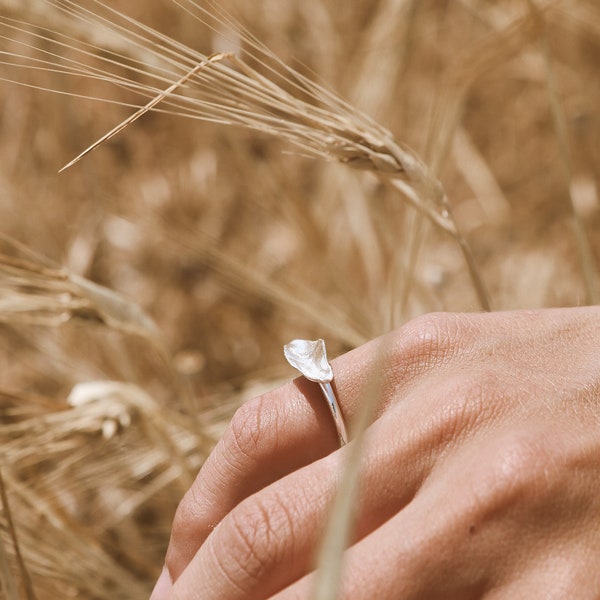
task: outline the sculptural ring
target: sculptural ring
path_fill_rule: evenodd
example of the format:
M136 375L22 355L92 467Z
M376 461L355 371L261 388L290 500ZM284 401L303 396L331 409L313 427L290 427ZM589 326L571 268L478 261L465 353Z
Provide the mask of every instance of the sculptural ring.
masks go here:
M297 339L292 341L284 346L284 354L288 362L309 380L319 384L333 418L341 446L345 445L348 440L345 424L331 383L333 379L333 371L327 359L325 344L324 340L320 339L315 341Z

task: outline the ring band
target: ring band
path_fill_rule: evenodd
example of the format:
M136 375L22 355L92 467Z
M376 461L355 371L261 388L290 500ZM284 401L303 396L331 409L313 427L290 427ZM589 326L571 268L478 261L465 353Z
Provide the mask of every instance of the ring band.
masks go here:
M298 339L292 341L284 346L284 355L288 362L309 380L318 383L325 398L335 424L341 446L345 445L348 440L345 424L331 383L333 379L333 372L327 358L324 340L320 339L315 341Z

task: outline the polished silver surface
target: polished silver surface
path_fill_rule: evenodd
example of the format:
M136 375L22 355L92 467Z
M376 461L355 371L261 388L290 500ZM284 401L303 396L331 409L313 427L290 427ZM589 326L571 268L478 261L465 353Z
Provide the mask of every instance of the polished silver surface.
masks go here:
M284 354L289 364L298 370L309 380L318 383L325 398L333 418L341 445L345 445L348 440L345 424L331 383L333 379L333 373L327 358L324 340L320 339L315 341L307 340L294 340L284 346Z

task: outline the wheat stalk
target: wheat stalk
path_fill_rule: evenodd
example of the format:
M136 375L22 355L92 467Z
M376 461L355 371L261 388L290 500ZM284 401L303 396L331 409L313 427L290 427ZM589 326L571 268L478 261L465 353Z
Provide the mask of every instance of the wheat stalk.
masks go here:
M207 56L191 49L109 7L99 0L93 0L92 5L99 11L105 11L108 16L102 16L69 0L49 0L48 5L87 27L94 26L131 45L134 52L141 49L148 66L142 69L140 59L136 59L135 68L154 81L154 85L138 85L109 71L122 56L111 53L100 61L107 68L89 67L83 61L90 51L85 45L82 51L82 61L67 58L65 67L54 65L62 47L73 45L72 39L54 41L44 30L34 35L45 42L59 46L55 51L42 51L41 57L31 59L30 67L54 69L68 75L98 79L135 90L151 99L140 109L90 146L61 170L66 169L149 111L161 104L168 106L166 110L186 117L245 127L275 136L290 143L307 156L342 163L352 168L372 172L444 231L455 238L464 254L482 308L489 310L490 301L465 238L460 234L441 184L413 150L395 140L389 131L321 86L281 63L248 32L243 32L243 39L249 48L238 56L223 53ZM221 13L221 20L194 2L174 2L200 22L231 27L231 19ZM26 27L5 17L3 26L20 31ZM263 75L245 59L245 55L268 71ZM157 87L167 82L166 88ZM217 12L215 4L209 4Z
M6 489L1 469L0 470L0 499L2 503L2 509L7 523L11 538L17 563L21 576L22 586L27 600L35 600L36 596L32 584L30 577L21 552L17 534L12 515L8 499L8 495ZM10 584L11 580L11 576L5 576L4 583L5 581L7 597L12 594L16 599L16 593ZM2 550L3 558L5 552Z
M288 141L298 154L349 166L358 174L334 168L325 193L341 197L354 222L351 231L368 273L367 291L381 297L386 285L401 297L401 318L406 318L409 294L423 294L427 279L419 280L419 259L432 223L457 243L468 257L460 212L455 219L437 179L447 181L453 198L460 199L462 190L447 175L451 155L472 192L490 194L500 206L518 181L494 178L499 172L479 146L472 124L462 120L473 88L511 61L523 61L528 76L538 77L529 60L544 30L520 0L491 4L460 0L448 10L465 10L486 33L478 44L451 48L441 39L435 56L443 68L431 124L422 116L416 119L428 139L423 161L411 150L395 141L390 131L311 80L288 68L215 4L207 12L192 1L171 2L201 26L232 32L229 48L211 48L219 58L193 50L111 9L109 2L31 1L0 0L1 78L71 94L69 81L90 83L90 96L125 107L133 114L120 127L152 111L252 129ZM2 469L25 561L41 597L63 597L71 593L90 598L144 598L160 564L172 509L241 398L230 392L238 380L205 401L217 405L193 423L170 404L182 391L163 394L108 377L105 366L83 372L79 346L67 356L39 326L50 325L52 335L79 328L62 328L69 323L95 335L110 331L157 343L156 327L134 303L27 252L5 252L0 259L0 317L8 355L25 345L21 324L32 332L38 361L15 359L17 389L32 389L33 369L43 364L48 372L61 362L62 371L47 396L0 390ZM235 257L221 235L173 227L160 213L145 231L158 247L211 266L228 288L277 307L276 327L283 330L281 315L328 333L350 347L379 332L352 306L375 313L362 299L338 303L307 287L293 268L286 280L261 271L251 260ZM356 54L343 56L357 81L346 95L368 112L405 111L408 99L423 97L410 84L430 77L431 61L419 66L422 75L416 75L411 43L413 18L421 28L428 4L405 0L382 0ZM353 491L359 460L349 460L337 519L327 539L337 551L324 551L321 559L325 598L339 588L340 550L351 531ZM309 234L298 252L332 260L333 267L322 266L324 277L345 277L327 244L333 233L303 205L279 201L297 231ZM600 38L594 1L540 3L547 26L594 41ZM371 181L358 172L366 170L415 207L398 229L394 218L379 229L373 199L366 201L356 181ZM248 156L241 161L230 153L227 167L262 191L258 180L270 178L281 195L288 172L282 178ZM14 549L4 519L0 540L0 575L6 592L16 597ZM331 69L342 71L334 35L323 41ZM519 272L525 289L530 289L539 261ZM507 245L493 246L494 260L486 259L486 266L501 261ZM384 53L369 53L370 44L382 35ZM299 178L290 183L300 198L306 188ZM555 128L563 138L568 124L562 115ZM11 189L28 188L16 178L7 182ZM303 11L317 10L321 3L304 2ZM391 14L402 20L402 28L394 29ZM365 214L372 220L368 234L363 230ZM419 307L430 306L435 290L428 295ZM546 284L541 292L526 297L545 299ZM56 556L55 546L64 547L63 560ZM83 388L70 388L77 379L84 379ZM391 327L395 320L392 310L384 328ZM405 279L398 288L390 274ZM472 260L473 281L481 280ZM558 285L551 269L549 286ZM400 94L394 79L403 79ZM94 161L86 161L76 177ZM403 131L397 118L393 130ZM544 269L553 258L544 256Z

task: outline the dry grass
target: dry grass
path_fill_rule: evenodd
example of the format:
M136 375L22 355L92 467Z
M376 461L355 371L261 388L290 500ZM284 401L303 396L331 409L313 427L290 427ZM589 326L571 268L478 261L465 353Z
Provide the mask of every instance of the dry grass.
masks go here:
M600 59L600 11L594 0L481 1L385 0L345 3L329 0L193 2L168 0L134 1L0 0L1 145L0 150L0 453L3 508L0 535L0 576L7 598L26 597L28 576L36 597L144 598L160 568L174 507L238 403L289 375L281 356L281 346L293 337L325 337L332 356L428 311L573 305L598 299ZM61 175L56 171L141 108L140 118Z

